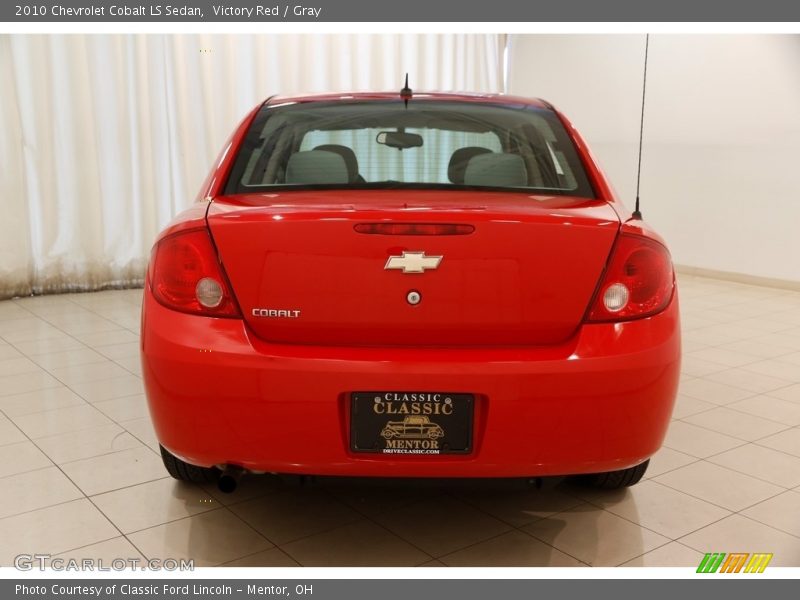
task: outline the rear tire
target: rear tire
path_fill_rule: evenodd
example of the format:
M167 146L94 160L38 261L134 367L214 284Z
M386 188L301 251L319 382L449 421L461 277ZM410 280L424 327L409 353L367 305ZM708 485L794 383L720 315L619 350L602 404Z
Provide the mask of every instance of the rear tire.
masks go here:
M192 465L181 460L172 454L161 445L160 450L163 462L166 469L171 476L177 480L195 483L215 483L219 476L220 472L217 468L209 468Z
M627 487L634 485L640 481L645 473L649 464L649 460L633 467L616 471L595 474L587 476L586 480L589 485L597 488L611 490Z

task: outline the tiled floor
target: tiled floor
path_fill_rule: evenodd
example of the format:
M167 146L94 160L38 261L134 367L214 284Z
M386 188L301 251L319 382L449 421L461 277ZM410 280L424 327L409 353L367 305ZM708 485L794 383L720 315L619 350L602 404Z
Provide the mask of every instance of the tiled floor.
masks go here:
M131 557L194 558L196 565L280 566L289 565L450 565L454 566L579 565L695 566L705 551L773 551L773 565L800 566L800 293L684 276L680 278L685 352L680 393L665 447L653 460L646 480L629 490L609 493L582 488L567 482L551 482L539 491L520 481L360 481L324 479L305 485L295 478L257 477L247 478L233 495L172 481L164 472L146 410L137 355L139 290L31 298L0 302L0 556L0 565L10 565L16 553L49 553L72 557L126 558Z

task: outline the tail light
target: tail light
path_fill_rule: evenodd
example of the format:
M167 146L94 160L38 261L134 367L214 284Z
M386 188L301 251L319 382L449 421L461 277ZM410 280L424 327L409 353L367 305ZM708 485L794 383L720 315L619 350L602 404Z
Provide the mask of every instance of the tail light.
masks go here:
M153 249L148 273L151 289L156 300L167 308L186 313L216 317L240 318L241 314L208 233L206 229L194 229L171 235L160 240Z
M672 297L674 285L674 275L669 251L661 244L651 239L636 235L623 233L619 236L601 283L595 294L587 319L591 322L621 321L642 318L658 313L667 306Z

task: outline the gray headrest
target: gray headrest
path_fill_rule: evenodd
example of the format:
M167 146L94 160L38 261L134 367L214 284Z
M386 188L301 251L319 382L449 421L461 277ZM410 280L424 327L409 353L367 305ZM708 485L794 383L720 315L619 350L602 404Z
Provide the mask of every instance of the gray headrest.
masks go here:
M357 158L354 151L347 146L334 144L325 144L316 147L314 150L326 151L335 153L341 156L344 160L347 166L349 181L354 182L358 180L359 168Z
M289 184L344 184L349 182L348 172L345 160L337 153L319 150L313 150L294 153L287 162L285 181Z
M476 155L467 164L464 180L464 185L507 187L527 186L527 171L522 157L516 154L496 153Z
M470 146L457 149L452 155L448 167L448 177L451 182L455 184L464 184L465 171L468 163L474 156L493 152L486 148L474 146Z

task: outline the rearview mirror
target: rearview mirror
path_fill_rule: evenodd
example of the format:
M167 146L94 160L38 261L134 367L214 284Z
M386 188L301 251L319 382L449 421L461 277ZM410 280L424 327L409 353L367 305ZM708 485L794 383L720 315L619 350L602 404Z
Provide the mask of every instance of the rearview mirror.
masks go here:
M381 131L376 137L377 143L402 150L415 147L421 147L423 143L422 135L411 133L392 131Z

